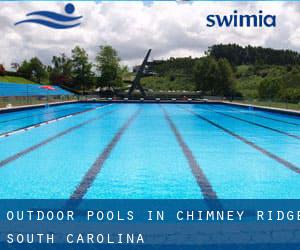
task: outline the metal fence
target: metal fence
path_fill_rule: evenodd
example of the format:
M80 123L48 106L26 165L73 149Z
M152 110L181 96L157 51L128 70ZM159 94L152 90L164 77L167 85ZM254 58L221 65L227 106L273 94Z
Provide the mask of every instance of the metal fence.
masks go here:
M50 103L61 102L67 101L78 100L78 97L76 96L69 95L65 96L61 95L62 96L20 96L16 97L12 96L8 97L0 97L0 108L9 108L18 106L22 106L33 105Z
M152 100L157 101L161 100L180 101L223 101L232 102L250 105L271 107L284 109L288 109L300 111L300 102L294 102L278 100L263 99L256 99L226 98L214 96L210 96L190 95L186 93L175 95L168 93L160 93L157 95L153 95L142 98L139 96L132 96L132 99L139 100ZM117 96L109 98L107 97L96 95L82 95L78 96L74 95L61 95L57 96L53 95L47 97L46 95L44 96L18 96L0 97L0 108L22 106L40 104L52 103L56 102L75 101L86 101L91 100L98 101L109 100L107 101L118 100L129 100L125 97L117 97Z

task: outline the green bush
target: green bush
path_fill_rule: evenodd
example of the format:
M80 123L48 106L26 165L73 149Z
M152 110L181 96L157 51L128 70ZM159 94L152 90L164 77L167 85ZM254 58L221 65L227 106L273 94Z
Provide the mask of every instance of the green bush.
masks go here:
M280 98L282 101L286 101L295 103L299 103L300 101L300 89L288 88L287 88L283 90L280 95Z
M278 97L280 94L281 89L283 85L282 81L283 80L279 78L276 78L272 79L263 79L259 85L258 90L259 97L262 99L272 99Z
M227 59L221 59L217 60L212 57L205 57L197 60L193 69L193 74L197 89L206 93L214 95L225 96L231 96L234 91L234 73L232 68L230 64Z
M176 77L177 76L171 75L170 74L169 79L171 82L175 81Z

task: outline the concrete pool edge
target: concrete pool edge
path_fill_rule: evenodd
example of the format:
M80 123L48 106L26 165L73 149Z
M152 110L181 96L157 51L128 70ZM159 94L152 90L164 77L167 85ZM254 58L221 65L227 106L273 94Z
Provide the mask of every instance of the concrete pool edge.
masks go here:
M128 104L132 103L139 104L224 104L230 106L235 106L243 108L252 108L257 110L268 111L270 112L284 114L296 116L300 116L300 111L289 109L285 109L272 107L262 106L247 104L243 104L235 102L226 101L214 100L175 100L177 101L169 100L116 100L101 100L97 101L91 100L87 100L89 101L79 101L79 103L123 103Z
M26 110L31 109L41 108L45 106L46 104L47 103L42 103L44 104L39 104L27 105L19 106L8 108L0 108L0 114L3 113L8 113L13 112ZM56 102L50 103L47 105L52 106L57 106L61 105L70 104L78 103L80 102L76 100L76 101L73 100L71 101Z
M249 107L253 108L257 110L267 111L277 113L292 115L296 116L300 116L300 111L289 109L277 108L275 107L261 106L249 104L245 104L236 102L223 101L218 103L223 104L224 104L228 105L241 107L245 108L249 108Z
M222 104L244 108L252 108L258 110L267 111L271 112L276 113L291 115L299 117L300 115L300 111L289 109L278 108L265 106L261 106L249 104L246 104L235 102L216 100L175 100L177 101L171 100L90 100L80 101L74 100L76 101L67 101L61 102L49 103L49 106L56 106L68 104L81 103L114 103L119 104L123 103L126 104L134 103L143 104ZM0 108L0 113L6 113L25 110L30 109L40 108L45 106L45 104L39 104L35 105L21 106L9 108Z

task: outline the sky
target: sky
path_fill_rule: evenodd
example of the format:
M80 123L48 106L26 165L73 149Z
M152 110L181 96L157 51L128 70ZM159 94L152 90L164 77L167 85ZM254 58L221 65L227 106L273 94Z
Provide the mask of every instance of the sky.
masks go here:
M64 14L65 2L0 2L0 31L2 35L0 41L0 64L3 63L9 69L12 62L21 62L25 59L29 59L35 56L39 57L44 64L50 64L52 56L62 53L70 55L72 48L78 45L85 48L93 62L100 45L112 45L118 52L124 64L132 66L140 63L149 47L153 50L151 59L165 59L171 57L182 57L187 56L198 57L203 56L208 47L214 44L237 43L241 45L248 45L268 47L279 49L289 49L300 51L300 2L258 2L191 2L187 3L169 2L73 2L75 6L74 16L83 15L80 27L64 30L57 30L48 28L35 24L25 24L14 26L15 22L26 19L26 14L33 11L48 10ZM235 10L242 14L257 14L260 9L265 14L277 15L277 27L273 28L223 28L216 27L210 28L206 26L206 16L210 14L229 15Z

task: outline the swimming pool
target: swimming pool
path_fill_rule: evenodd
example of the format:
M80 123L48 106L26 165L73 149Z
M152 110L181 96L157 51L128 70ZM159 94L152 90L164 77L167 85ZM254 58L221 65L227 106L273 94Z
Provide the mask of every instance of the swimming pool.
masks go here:
M300 198L299 188L300 158L300 118L295 116L256 110L250 110L236 106L221 104L114 104L78 103L44 108L40 108L0 114L0 176L1 180L0 191L0 198L42 198L75 199L128 198L207 199Z

